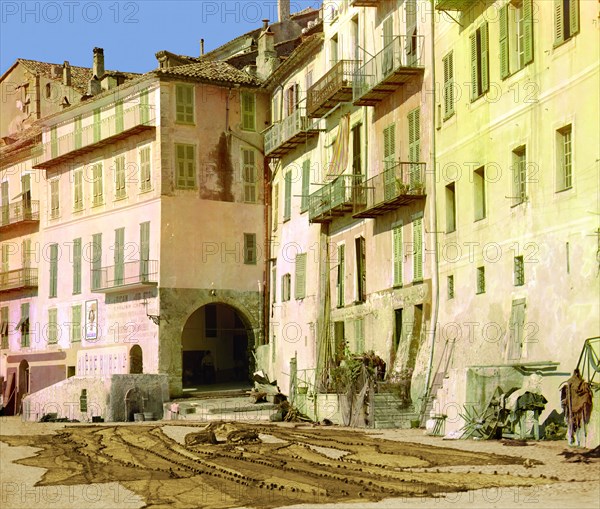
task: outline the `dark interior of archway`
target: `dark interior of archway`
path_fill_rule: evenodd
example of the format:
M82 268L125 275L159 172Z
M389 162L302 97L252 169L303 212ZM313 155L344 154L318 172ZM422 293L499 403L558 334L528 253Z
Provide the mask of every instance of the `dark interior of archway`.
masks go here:
M251 340L244 324L238 312L230 306L222 304L210 304L200 308L192 314L186 323L182 336L182 382L184 388L235 382L242 383L250 380L252 349Z

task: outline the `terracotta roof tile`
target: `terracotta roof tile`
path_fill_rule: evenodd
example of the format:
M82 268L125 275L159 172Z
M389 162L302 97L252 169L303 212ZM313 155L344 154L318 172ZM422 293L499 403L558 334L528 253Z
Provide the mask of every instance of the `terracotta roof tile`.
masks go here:
M260 81L256 78L246 73L223 61L203 61L197 63L189 64L173 67L166 69L159 69L153 72L158 76L166 75L186 77L211 81L236 83L246 85L260 85Z

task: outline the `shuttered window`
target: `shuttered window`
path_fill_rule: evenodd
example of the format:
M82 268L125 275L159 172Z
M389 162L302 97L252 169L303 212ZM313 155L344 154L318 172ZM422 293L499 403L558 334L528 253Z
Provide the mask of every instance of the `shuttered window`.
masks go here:
M55 219L59 217L60 213L59 190L59 179L55 179L50 182L50 218Z
M303 161L302 170L302 185L301 208L301 212L308 210L309 205L310 183L310 159L306 159L308 160Z
M303 299L306 294L306 263L307 257L306 253L296 254L295 261L295 299Z
M125 183L126 179L125 174L125 156L119 156L114 160L115 168L115 197L117 200L126 198L126 188Z
M423 277L423 245L422 218L418 218L413 221L413 282L422 281Z
M149 93L147 89L140 91L140 122L143 124L147 124L150 118L149 103Z
M255 157L255 151L251 149L242 149L242 168L244 187L244 201L247 203L256 203L257 199L257 171Z
M115 230L114 258L114 285L122 285L124 281L124 228L119 228Z
M285 180L284 213L283 220L286 221L290 219L291 215L291 203L292 181L292 174L289 170L285 175Z
M29 319L30 304L27 302L21 304L21 318L19 322L18 329L20 330L21 338L21 347L30 347L30 317Z
M124 128L124 119L123 102L118 100L115 104L115 133L121 133Z
M527 191L526 184L527 180L526 147L520 147L512 152L512 160L513 164L512 167L513 189L513 206L523 203L527 197L526 193Z
M486 289L485 271L485 267L481 266L482 267L477 267L476 272L476 293L479 294L485 293Z
M282 283L281 297L282 301L288 301L290 300L291 290L291 276L288 272L288 274L284 274L282 277Z
M250 233L244 233L244 264L256 264L257 262L256 249L257 251L256 240L256 234Z
M48 311L48 325L47 334L48 344L53 344L57 343L58 339L57 314L57 308L49 308Z
M573 174L573 155L572 132L572 125L569 124L558 130L556 138L557 144L557 192L572 188Z
M515 256L514 259L514 286L522 286L525 284L524 261L524 256Z
M50 262L49 279L49 297L54 299L57 295L57 287L58 265L58 244L50 244L50 257L49 264Z
M103 178L102 163L97 163L92 166L92 176L93 198L93 206L98 206L104 204L103 193Z
M398 225L392 229L393 239L393 286L397 287L403 285L403 236L402 225Z
M454 275L451 275L447 276L447 299L449 300L453 299L455 295L454 286Z
M0 308L0 349L9 349L8 334L9 333L8 326L8 312L9 310L8 305L4 307Z
M71 342L77 342L81 341L82 326L81 325L81 305L75 305L71 307Z
M409 149L409 161L415 163L419 162L421 158L420 141L420 108L416 108L408 113ZM410 166L409 182L411 190L423 185L423 175L421 175L421 165L415 164Z
M82 116L80 115L74 118L74 145L76 149L81 148L82 144Z
M471 98L472 102L489 90L489 66L488 25L485 21L470 37L470 57L471 79L472 89Z
M276 260L273 260L272 264L271 273L271 301L274 305L277 299L277 275Z
M366 260L365 237L357 237L355 241L356 269L356 296L357 302L365 302L366 298Z
M196 186L196 173L195 150L195 146L186 144L176 144L175 147L176 155L177 181L177 188L182 189L194 189Z
M150 244L150 222L144 222L140 224L140 277L142 281L147 280L149 273L149 266Z
M92 280L91 281L91 287L92 291L99 289L101 284L102 278L101 270L102 256L102 234L98 233L93 235L92 240L92 248L91 271Z
M31 268L31 260L33 252L31 246L31 239L23 239L21 249L22 247L22 268Z
M278 227L279 199L279 184L275 184L273 191L273 201L272 216L273 222L272 227L273 231L276 231Z
M256 129L256 99L254 93L243 92L241 95L242 111L242 130L255 131Z
M384 153L384 179L385 183L384 192L384 196L386 200L394 197L396 193L396 178L395 174L396 156L396 149L395 145L396 139L396 133L395 124L393 123L383 129Z
M55 159L58 155L58 150L59 146L58 145L57 130L56 126L52 126L50 130L51 146L51 157Z
M74 211L79 211L83 209L83 170L81 169L74 172L74 192L73 207Z
M176 122L184 124L194 124L194 85L176 85Z
M150 147L145 147L139 150L140 169L140 173L141 191L143 192L151 190L152 187L151 182L151 151Z
M81 282L82 260L82 242L81 238L76 238L73 242L73 294L81 294Z
M343 307L345 304L345 245L341 243L338 247L338 255L337 278L337 307Z
M500 75L503 79L518 71L533 61L533 5L532 0L523 0L518 2L514 2L506 5L501 8L499 14L499 37L500 59Z
M443 68L444 90L444 119L447 119L454 114L454 84L453 53L451 50L443 59Z
M579 0L554 0L554 45L557 46L568 40L579 32Z
M0 184L1 192L1 220L0 224L3 226L9 224L9 200L8 195L9 197L8 181L4 181Z
M364 318L359 318L354 321L354 329L355 349L355 353L360 354L365 351L364 336Z
M100 141L101 137L101 110L98 108L93 111L93 141L96 142Z

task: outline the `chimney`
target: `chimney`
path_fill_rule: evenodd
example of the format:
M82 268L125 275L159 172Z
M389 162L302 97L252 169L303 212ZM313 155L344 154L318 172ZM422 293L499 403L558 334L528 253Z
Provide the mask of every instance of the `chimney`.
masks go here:
M290 19L290 0L278 0L278 21L280 22L285 21Z
M102 48L95 47L93 50L93 75L100 79L104 76L105 72L104 63L104 53Z
M204 38L200 39L200 56L203 56L204 54Z
M96 79L94 75L90 81L89 80L88 87L88 91L87 95L92 96L99 94L102 90L101 85L101 81L97 79Z
M264 29L261 33L258 39L258 52L256 60L257 72L259 78L264 79L270 75L279 63L275 49L275 37L268 24L269 20L263 20L264 25Z
M263 31L266 31L269 27L269 19L264 19L262 20L263 24Z
M71 86L71 69L70 65L68 61L64 61L63 66L63 85L66 86Z

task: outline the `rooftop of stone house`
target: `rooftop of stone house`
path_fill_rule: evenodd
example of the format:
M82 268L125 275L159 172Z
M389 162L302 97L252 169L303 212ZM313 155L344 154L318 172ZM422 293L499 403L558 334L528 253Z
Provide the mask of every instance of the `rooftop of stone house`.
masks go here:
M14 63L20 63L32 72L43 77L57 81L62 82L63 76L62 72L63 64L57 64L20 58ZM89 82L93 75L93 69L89 67L70 66L71 72L71 85L74 89L83 94L87 92ZM125 80L129 80L139 76L139 73L123 72L120 71L106 70L104 75L113 76L123 76ZM54 74L53 69L58 67L62 70L59 75ZM4 74L6 75L12 68L12 67Z
M245 85L256 86L260 85L260 80L224 61L202 61L194 63L176 66L168 68L158 69L149 73L158 76L169 76L189 78L198 80L240 84Z

